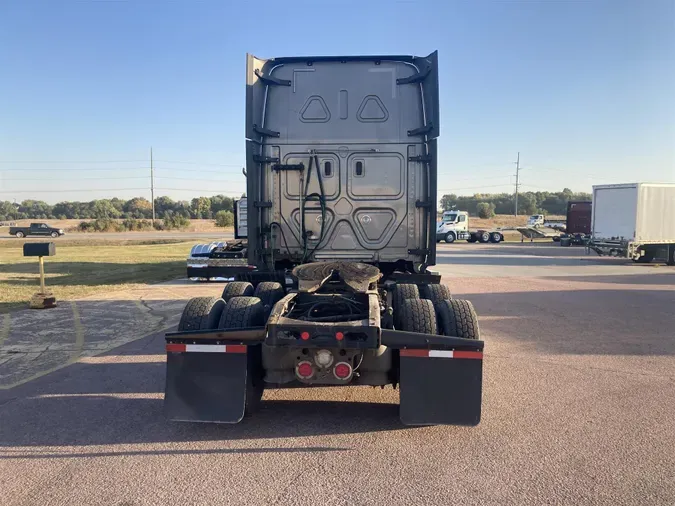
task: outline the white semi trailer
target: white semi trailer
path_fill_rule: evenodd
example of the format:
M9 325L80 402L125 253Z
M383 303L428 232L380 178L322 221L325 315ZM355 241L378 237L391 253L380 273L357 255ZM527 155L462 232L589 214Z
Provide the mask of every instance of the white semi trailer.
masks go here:
M641 263L648 263L658 256L666 257L668 265L675 265L675 183L633 183L631 184L599 185L593 187L592 226L592 236L588 247L600 255L622 256Z

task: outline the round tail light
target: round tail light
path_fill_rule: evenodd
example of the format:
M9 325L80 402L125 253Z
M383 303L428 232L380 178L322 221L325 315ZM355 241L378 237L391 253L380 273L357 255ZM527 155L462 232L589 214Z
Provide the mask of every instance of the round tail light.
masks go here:
M314 369L312 365L309 361L303 361L298 363L296 367L296 375L302 379L307 379L312 377L314 373Z
M340 362L335 365L333 372L336 378L343 380L348 379L352 374L352 369L351 365L346 362Z

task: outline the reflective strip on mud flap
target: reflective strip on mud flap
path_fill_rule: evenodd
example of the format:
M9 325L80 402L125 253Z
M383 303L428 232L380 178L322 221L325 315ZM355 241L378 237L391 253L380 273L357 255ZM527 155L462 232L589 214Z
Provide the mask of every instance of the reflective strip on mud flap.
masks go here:
M222 345L200 344L166 344L166 352L190 352L213 353L247 353L247 345Z
M447 350L435 350L413 349L400 349L400 356L405 357L439 358L470 359L483 359L483 351L477 351Z

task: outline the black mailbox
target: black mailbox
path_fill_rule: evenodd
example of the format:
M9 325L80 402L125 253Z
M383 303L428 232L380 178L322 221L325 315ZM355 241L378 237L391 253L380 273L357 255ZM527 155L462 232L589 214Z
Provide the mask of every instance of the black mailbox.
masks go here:
M55 256L55 243L53 242L37 243L39 242L26 242L23 246L23 256L28 257Z

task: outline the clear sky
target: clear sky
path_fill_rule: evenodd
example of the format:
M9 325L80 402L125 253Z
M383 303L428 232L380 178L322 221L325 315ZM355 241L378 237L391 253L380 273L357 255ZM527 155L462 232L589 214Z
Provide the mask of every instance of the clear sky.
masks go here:
M149 149L154 148L158 193L182 199L217 193L239 194L245 189L241 169L244 163L245 52L264 57L299 55L362 54L427 54L437 49L440 57L441 119L439 190L461 194L513 191L516 153L521 152L523 190L589 190L592 184L644 181L675 181L675 0L494 1L357 1L343 0L230 2L205 0L1 0L0 5L0 200L38 198L51 202L109 197L149 196Z

